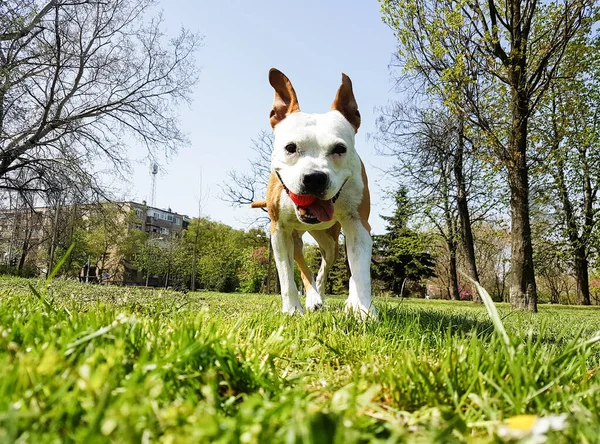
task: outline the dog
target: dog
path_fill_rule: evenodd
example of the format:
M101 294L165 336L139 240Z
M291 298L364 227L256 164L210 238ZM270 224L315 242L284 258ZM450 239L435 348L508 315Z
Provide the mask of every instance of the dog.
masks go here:
M252 208L267 208L271 223L271 236L275 260L280 281L283 313L304 313L294 278L294 259L300 270L306 296L306 309L313 312L324 305L325 286L328 273L337 258L340 229L344 229L348 260L351 272L346 310L353 312L363 318L376 316L376 311L372 304L370 270L372 247L369 222L370 196L364 165L355 149L355 135L360 126L361 118L354 95L350 78L344 74L330 111L323 114L308 114L300 111L296 93L290 81L282 72L274 68L269 71L269 81L275 92L270 118L270 124L274 132L271 172L267 188L266 201L252 202ZM302 235L308 231L318 244L322 255L322 262L315 280L304 259Z

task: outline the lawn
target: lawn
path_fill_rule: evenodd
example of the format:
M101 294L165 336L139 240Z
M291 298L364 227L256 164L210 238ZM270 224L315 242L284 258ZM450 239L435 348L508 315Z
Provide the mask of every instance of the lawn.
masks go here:
M541 306L539 315L511 312L507 306L498 305L509 342L495 329L484 307L462 302L376 299L380 321L363 323L343 313L341 298L329 298L325 311L290 317L281 314L279 296L178 292L86 285L59 280L49 283L12 278L0 278L0 442L240 442L244 443L297 442L503 442L526 434L534 423L533 431L543 433L546 422L564 430L547 432L548 442L599 442L600 422L600 346L594 342L600 329L600 311L596 308Z

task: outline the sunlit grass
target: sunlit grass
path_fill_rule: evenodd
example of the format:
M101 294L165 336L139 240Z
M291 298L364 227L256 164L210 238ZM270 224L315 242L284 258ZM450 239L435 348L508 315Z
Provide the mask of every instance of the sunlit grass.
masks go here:
M529 414L541 417L568 413L566 431L549 433L549 439L564 442L595 442L600 424L600 352L595 342L600 328L600 312L594 308L542 306L538 315L511 312L506 305L498 305L498 315L507 337L501 336L483 306L457 302L381 299L375 302L380 313L379 322L362 323L343 313L341 298L330 298L325 310L300 317L282 316L279 296L202 293L186 294L167 291L85 285L57 280L49 284L33 281L33 292L25 279L0 278L0 441L47 442L155 442L358 442L447 441L493 442L506 418Z

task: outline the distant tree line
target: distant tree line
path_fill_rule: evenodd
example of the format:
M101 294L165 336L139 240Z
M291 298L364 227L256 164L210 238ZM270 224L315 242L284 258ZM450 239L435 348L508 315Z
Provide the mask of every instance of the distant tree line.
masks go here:
M25 276L38 276L54 266L73 244L73 248L58 275L92 282L127 283L127 277L121 277L119 282L114 282L114 270L133 270L138 273L136 282L143 285L150 277L152 285L189 290L193 271L196 289L223 291L261 292L276 291L275 271L273 264L269 267L269 239L261 229L239 230L205 218L192 219L188 227L179 234L152 236L140 229L143 220L133 212L125 212L117 202L94 205L61 206L56 214L52 208L22 209L17 212L3 213L3 232L11 229L10 238L1 238L0 249L8 255L0 265L3 272ZM196 266L193 267L195 249Z

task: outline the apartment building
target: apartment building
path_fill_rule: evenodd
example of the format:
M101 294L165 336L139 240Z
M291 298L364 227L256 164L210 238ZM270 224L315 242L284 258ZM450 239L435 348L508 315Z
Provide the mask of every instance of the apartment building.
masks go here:
M128 230L140 230L148 234L147 242L156 242L165 246L170 239L179 237L188 226L191 220L188 216L174 212L170 208L164 209L148 206L144 200L142 203L126 202L122 204L124 214L135 215L134 223L129 224ZM127 257L120 257L114 252L101 264L105 278L112 283L120 285L140 285L163 286L163 276L145 274L136 268L133 258Z
M140 223L130 228L140 229L148 233L150 238L164 236L170 236L172 235L179 236L184 229L186 229L190 221L188 216L173 212L170 207L166 210L146 205L145 201L140 204L135 202L130 202L124 203L125 211L130 210L140 219Z
M17 269L30 275L44 275L51 262L56 263L56 258L53 258L53 249L58 245L64 246L77 241L73 236L74 226L100 212L99 206L85 205L62 205L58 209L50 207L25 208L0 210L0 264L13 270ZM170 208L165 209L149 206L144 202L140 203L129 201L103 204L111 210L104 212L110 220L115 237L122 236L133 230L139 230L147 233L147 242L155 242L167 243L171 239L179 237L191 222L188 216L174 212ZM143 275L135 266L133 257L126 257L119 253L117 247L107 242L107 249L97 258L88 257L88 263L83 265L79 277L88 282L108 282L121 285L159 285L160 277Z

